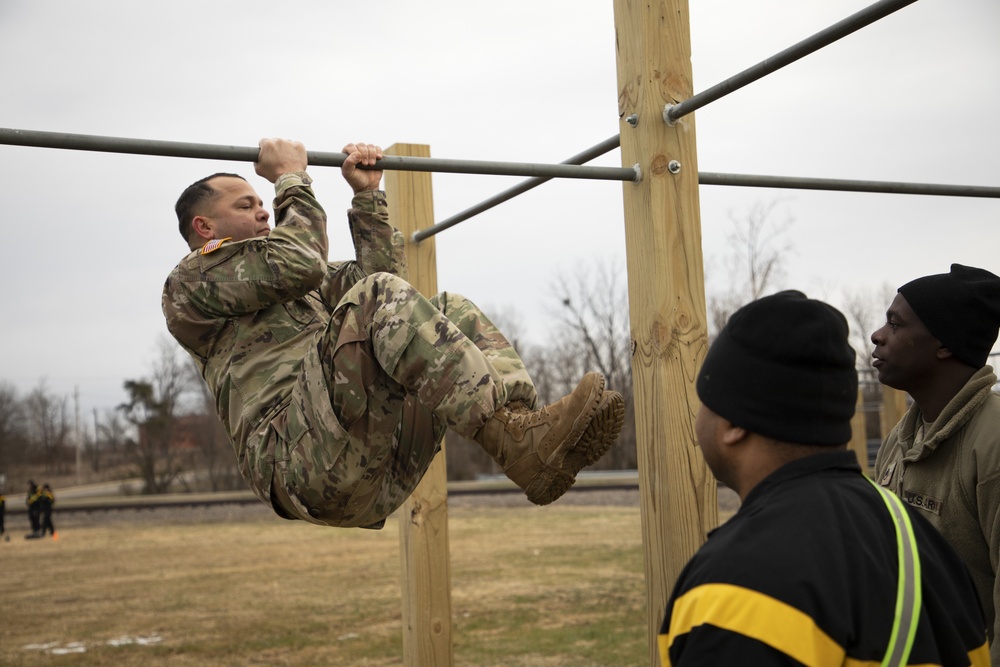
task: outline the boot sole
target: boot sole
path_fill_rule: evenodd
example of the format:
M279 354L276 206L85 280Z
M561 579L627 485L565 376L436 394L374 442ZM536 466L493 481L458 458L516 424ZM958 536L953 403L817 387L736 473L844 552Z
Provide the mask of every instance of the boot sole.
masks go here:
M579 439L569 447L553 452L543 470L534 478L526 491L527 498L535 504L542 505L549 504L563 495L575 482L576 475L585 467L594 463L600 459L617 439L623 426L625 409L623 396L615 391L608 391L601 394ZM559 466L552 465L553 460L557 460L561 455L562 461Z
M603 394L596 413L572 453L573 461L566 460L565 467L576 466L576 472L595 463L601 459L619 437L624 424L625 408L623 395L616 391L608 391ZM582 462L577 464L577 458Z

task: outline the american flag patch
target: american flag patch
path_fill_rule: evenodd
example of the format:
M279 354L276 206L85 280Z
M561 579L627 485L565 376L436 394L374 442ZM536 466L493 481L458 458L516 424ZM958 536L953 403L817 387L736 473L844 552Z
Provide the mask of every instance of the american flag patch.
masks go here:
M216 250L226 241L231 240L232 237L228 237L221 239L214 239L210 241L204 245L200 252L201 255L205 255L210 253Z

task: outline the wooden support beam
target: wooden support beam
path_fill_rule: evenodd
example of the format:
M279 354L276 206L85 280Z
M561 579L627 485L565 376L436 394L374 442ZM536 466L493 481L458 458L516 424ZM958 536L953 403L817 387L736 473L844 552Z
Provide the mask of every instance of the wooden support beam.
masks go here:
M453 662L451 627L451 590L447 514L447 477L443 441L441 450L414 492L399 511L402 576L403 664L409 667L450 667ZM434 221L431 174L427 172L387 171L384 175L390 218L409 240L417 230L432 226ZM428 298L437 292L435 243L432 238L418 243L408 242L406 250L410 283ZM394 144L386 150L386 154L413 157L430 157L430 146L414 144Z
M851 421L852 435L848 448L856 454L860 466L867 475L869 471L867 445L866 420L866 416L863 410L864 397L863 396L863 388L859 386L857 397L855 413Z
M647 596L650 664L658 664L656 639L670 591L682 568L718 523L717 486L695 442L694 421L699 405L693 382L707 349L707 333L694 118L688 115L670 127L661 119L664 106L692 96L688 0L665 0L656 4L635 0L614 0L622 165L640 165L642 182L623 184L631 331L633 350L632 362ZM634 127L623 121L635 113L639 123Z

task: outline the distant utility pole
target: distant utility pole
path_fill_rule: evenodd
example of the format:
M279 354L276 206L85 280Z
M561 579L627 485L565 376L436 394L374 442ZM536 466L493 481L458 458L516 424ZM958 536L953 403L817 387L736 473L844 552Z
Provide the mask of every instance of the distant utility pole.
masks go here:
M76 449L76 484L78 487L81 483L81 445L80 422L79 397L79 388L75 385L74 392L75 421L74 434Z

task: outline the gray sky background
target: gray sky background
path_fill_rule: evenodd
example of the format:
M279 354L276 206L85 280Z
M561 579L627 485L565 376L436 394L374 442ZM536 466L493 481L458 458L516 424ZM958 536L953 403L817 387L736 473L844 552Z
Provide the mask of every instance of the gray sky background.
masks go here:
M610 0L380 2L234 1L0 0L0 127L247 146L268 135L298 139L312 150L337 151L348 141L427 143L435 157L536 162L559 162L619 132L613 10ZM1000 4L993 0L922 0L697 112L698 159L702 171L1000 186L1000 39ZM122 381L147 375L160 337L166 336L159 301L163 279L185 251L171 210L180 190L199 177L221 170L242 172L269 202L274 192L247 164L0 146L0 188L4 209L0 275L0 378L26 393L43 382L52 393L69 396L79 388L82 410L110 408L124 400ZM1000 200L773 190L701 186L703 243L709 290L726 288L728 277L717 270L732 223L757 203L776 203L776 218L793 217L785 286L838 303L845 291L891 289L922 274L945 272L953 261L1000 271ZM550 317L549 284L597 260L624 263L625 249L620 182L553 181L436 237L440 288L466 294L485 308L516 310L529 339L543 340ZM703 90L871 4L860 0L691 0L694 91ZM439 221L520 181L516 178L437 174L434 178L435 212ZM312 168L318 195L331 217L331 259L353 256L344 216L350 196L336 169ZM618 150L593 163L619 166Z

